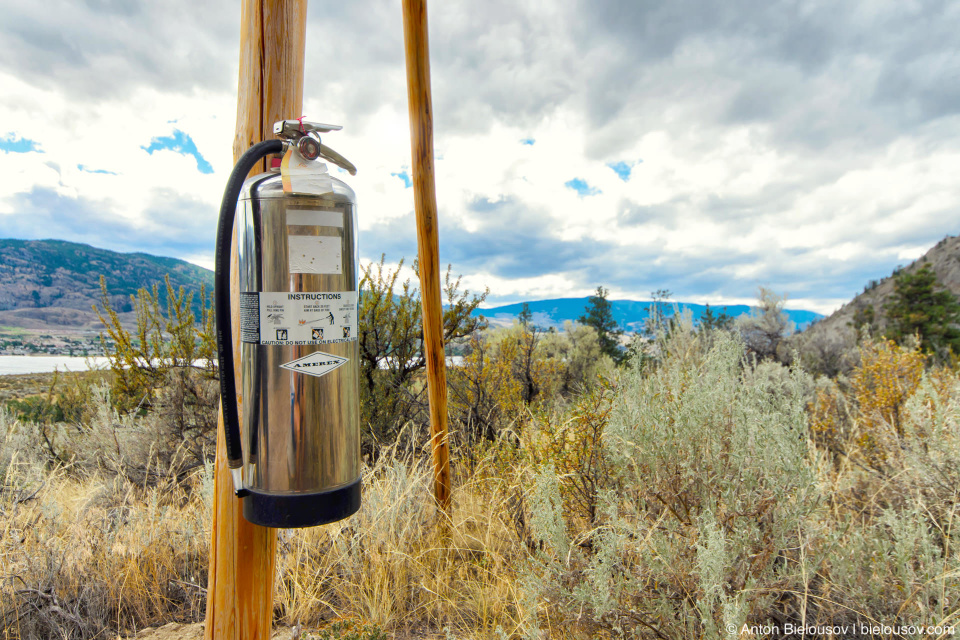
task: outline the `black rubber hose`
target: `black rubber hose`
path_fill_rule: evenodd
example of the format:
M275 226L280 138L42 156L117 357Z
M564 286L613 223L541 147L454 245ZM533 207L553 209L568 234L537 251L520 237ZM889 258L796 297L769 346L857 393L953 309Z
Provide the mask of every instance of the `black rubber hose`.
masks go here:
M237 205L242 186L248 174L261 159L270 154L280 154L283 150L283 143L279 140L269 140L255 144L241 156L229 177L221 205L217 230L214 289L214 306L216 325L219 377L225 441L229 468L234 469L242 467L242 452L237 403L236 383L234 375L234 365L230 297L230 264L233 229Z

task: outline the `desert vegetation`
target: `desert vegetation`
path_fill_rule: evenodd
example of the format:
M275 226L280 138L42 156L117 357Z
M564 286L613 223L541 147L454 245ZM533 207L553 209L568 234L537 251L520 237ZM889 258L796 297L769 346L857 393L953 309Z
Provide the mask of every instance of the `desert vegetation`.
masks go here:
M770 293L753 319L696 326L681 314L635 339L617 365L590 324L570 325L565 332L542 331L527 320L495 331L469 317L478 300L448 277L447 337L465 356L449 375L455 482L451 515L436 512L430 490L415 287L376 263L367 270L361 306L365 325L364 494L361 512L346 521L312 529L279 531L275 621L311 629L353 629L341 637L530 638L774 638L826 636L809 630L850 627L849 637L949 637L960 613L960 377L944 341L927 348L916 338L863 337L844 371L825 376L785 350L780 301ZM209 370L187 364L202 358L206 318L187 323L191 303L171 288L164 306L155 291L141 293L143 316L165 339L157 349L200 349L180 362L168 351L139 363L147 369L164 360L164 371L61 382L43 401L62 410L33 414L1 411L0 611L5 638L108 638L166 621L200 621L204 611L212 486L210 455L216 398ZM151 348L149 330L129 350ZM170 326L183 332L179 348Z

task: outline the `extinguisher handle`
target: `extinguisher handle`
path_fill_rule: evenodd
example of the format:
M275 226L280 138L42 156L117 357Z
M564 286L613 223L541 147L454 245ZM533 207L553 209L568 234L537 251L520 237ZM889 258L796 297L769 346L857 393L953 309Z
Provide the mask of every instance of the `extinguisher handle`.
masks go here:
M273 132L277 137L288 140L294 141L311 131L323 133L334 131L338 131L343 128L339 125L335 125L306 121L302 119L294 119L278 121L274 123Z
M342 168L352 175L356 175L357 171L356 167L348 160L331 148L326 145L321 143L319 146L319 155L329 161Z
M221 404L228 464L231 469L239 470L242 466L243 457L239 421L234 363L230 295L230 259L234 224L238 200L246 177L259 161L268 155L283 153L284 142L275 139L261 142L254 145L241 156L228 179L221 204L217 230L214 289L214 311L215 315ZM239 496L244 492L240 473L233 473L235 491Z

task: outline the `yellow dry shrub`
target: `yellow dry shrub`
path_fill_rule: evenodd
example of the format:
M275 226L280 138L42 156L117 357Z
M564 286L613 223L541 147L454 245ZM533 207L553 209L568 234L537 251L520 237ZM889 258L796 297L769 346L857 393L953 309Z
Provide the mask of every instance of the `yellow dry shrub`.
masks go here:
M915 347L898 346L893 340L879 339L865 343L860 349L861 363L854 372L852 387L859 409L859 426L857 444L869 462L874 465L886 462L890 447L895 445L896 440L903 437L903 409L906 402L916 390L922 378L924 367L924 355Z
M522 406L521 383L512 375L511 360L513 344L506 344L495 350L489 348L482 336L476 334L471 337L469 354L465 356L460 367L454 374L462 382L451 401L453 411L462 415L465 423L479 430L489 428L494 431L495 427L516 418Z
M525 436L526 448L531 451L536 462L542 464L552 463L558 477L566 512L576 515L592 525L597 521L601 491L610 487L612 480L612 469L603 448L603 436L612 408L612 393L604 384L583 393L563 419L558 421L546 416L537 421L537 427Z
M451 371L451 415L466 433L465 442L471 444L484 440L492 441L501 430L525 421L529 414L528 408L555 397L560 385L562 363L545 355L540 342L541 334L522 325L515 326L486 334L475 334L471 337L469 353L464 358L460 366Z
M815 443L833 453L844 455L846 451L850 419L847 398L834 382L827 384L821 384L816 390L813 400L808 403L808 410L810 431Z

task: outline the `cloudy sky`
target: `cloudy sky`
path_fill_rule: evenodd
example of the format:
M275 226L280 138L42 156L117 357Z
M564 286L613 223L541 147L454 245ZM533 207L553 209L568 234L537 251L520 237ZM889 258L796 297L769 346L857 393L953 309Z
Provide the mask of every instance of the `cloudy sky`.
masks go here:
M603 284L614 298L648 299L652 290L670 289L675 300L715 304L751 302L761 284L789 297L788 306L828 313L860 291L865 283L913 260L960 224L960 2L936 1L606 0L434 0L429 7L441 256L472 290L491 288L490 304L587 295ZM65 239L115 250L174 256L212 267L217 206L229 171L236 110L240 13L235 0L0 2L0 237ZM304 115L345 127L324 140L359 166L359 175L349 181L360 197L361 259L394 262L416 254L400 0L309 1Z

